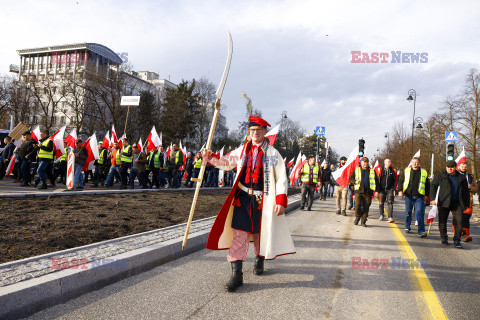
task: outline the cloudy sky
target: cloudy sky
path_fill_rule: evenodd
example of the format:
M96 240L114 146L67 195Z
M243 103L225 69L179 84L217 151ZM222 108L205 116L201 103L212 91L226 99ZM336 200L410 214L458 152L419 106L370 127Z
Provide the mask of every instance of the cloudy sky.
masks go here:
M245 114L245 99L240 96L244 90L272 125L279 121L283 110L289 118L299 121L311 132L319 125L326 127L327 138L338 152L347 155L361 136L367 140L368 154L372 155L384 142L384 132L390 130L395 122L411 122L414 105L406 100L408 90L414 88L418 93L416 115L424 118L442 106L441 102L446 96L456 94L463 84L465 75L472 68L479 68L480 58L480 2L476 1L284 1L210 1L143 1L88 1L82 0L42 1L26 0L14 2L3 0L0 13L1 46L0 51L0 73L8 73L8 64L20 61L15 50L40 46L84 42L100 43L119 53L126 52L135 69L153 71L175 83L205 76L215 83L219 82L224 67L227 50L227 29L232 33L234 44L234 55L222 102L226 105L227 124L234 129ZM352 51L389 53L388 63L352 63ZM391 51L428 54L428 63L392 63Z

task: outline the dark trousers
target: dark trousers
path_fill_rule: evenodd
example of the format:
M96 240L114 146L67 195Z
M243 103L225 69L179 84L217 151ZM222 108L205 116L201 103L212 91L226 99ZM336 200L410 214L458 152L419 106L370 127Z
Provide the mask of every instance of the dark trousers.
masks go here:
M120 169L121 183L121 187L126 187L128 184L128 170L131 166L131 163L128 163L122 162Z
M185 185L188 186L193 186L193 182L191 182L192 175L193 173L193 169L185 171L187 172L187 176L185 181Z
M21 163L21 170L23 178L23 184L25 185L30 183L31 179L31 163L29 159L23 159Z
M327 181L322 181L322 183L320 189L320 197L324 199L325 199L327 195L329 182Z
M144 175L138 171L138 169L133 168L130 170L129 181L129 187L133 189L134 187L134 181L137 176L138 178L140 184L143 188L147 188L146 181L145 183Z
M356 218L361 218L362 222L366 222L368 216L369 210L370 204L371 206L372 197L370 194L366 193L355 193L355 212Z
M170 175L169 177L169 181L171 178L171 183L169 184L169 188L170 187L178 188L179 187L178 183L177 174L179 167L178 165L172 165L168 167Z
M152 185L155 185L157 189L160 185L159 182L159 168L152 168L151 173L152 171Z
M301 190L301 206L302 208L305 207L306 202L307 198L306 200L307 193L308 195L308 207L310 210L313 203L313 199L316 185L314 184L312 184L302 183Z
M470 227L470 219L472 215L470 214L462 213L462 228L465 228L469 229Z
M8 166L9 162L9 160L2 160L0 163L0 179L3 179L6 173L6 170Z
M462 232L462 217L463 213L459 201L454 201L456 202L451 203L449 208L439 207L438 206L439 227L440 235L442 239L448 239L447 232L447 223L448 217L450 212L452 212L453 218L453 225L455 229L453 240L458 242L461 238Z
M385 204L386 201L387 203L387 210L388 216L389 218L393 218L393 212L394 194L394 190L392 189L390 190L381 190L379 193L379 211L381 216L384 216Z
M98 165L98 164L94 166L93 183L97 186L100 180L105 180L105 167L102 165Z
M144 170L146 171L139 173L142 175L145 182L147 186L151 187L152 183L149 178L149 175L151 171L149 170Z

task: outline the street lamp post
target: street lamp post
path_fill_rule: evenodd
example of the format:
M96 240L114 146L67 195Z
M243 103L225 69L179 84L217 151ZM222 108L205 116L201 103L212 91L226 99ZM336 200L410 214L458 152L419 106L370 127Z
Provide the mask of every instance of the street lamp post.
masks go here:
M415 90L414 89L410 89L408 92L409 95L407 99L409 101L414 101L414 105L412 121L412 134L411 141L412 139L411 145L411 149L410 158L414 157L413 156L414 131L415 127L415 116L416 98L417 94Z

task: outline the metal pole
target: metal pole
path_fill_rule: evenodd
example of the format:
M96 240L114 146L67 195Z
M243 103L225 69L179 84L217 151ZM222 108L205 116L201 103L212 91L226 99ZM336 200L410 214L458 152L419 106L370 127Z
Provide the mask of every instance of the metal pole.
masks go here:
M416 92L414 95L414 108L413 112L412 127L412 135L411 152L410 157L412 160L413 154L414 141L414 137L415 119L415 110L416 96Z

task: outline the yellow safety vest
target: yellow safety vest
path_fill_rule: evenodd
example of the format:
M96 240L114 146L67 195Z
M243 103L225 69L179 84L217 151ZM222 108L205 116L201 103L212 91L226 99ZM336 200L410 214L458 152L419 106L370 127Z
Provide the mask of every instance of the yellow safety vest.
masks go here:
M163 164L160 163L160 158L161 152L159 151L157 151L154 156L154 168L161 168Z
M59 162L67 161L67 155L68 157L67 152L67 148L64 148L64 153L63 155L59 157Z
M51 152L47 151L46 151L40 148L38 152L38 157L41 161L42 159L53 160L54 158L54 153L53 148ZM49 141L53 141L50 139L46 139L41 145L45 147L48 145Z
M122 147L121 152L121 160L122 162L131 163L133 162L133 153L132 156L126 156L123 154L124 152L127 153L130 151L131 151L131 145L129 145L125 147Z
M194 168L196 169L200 169L202 164L203 159L199 157L199 158L196 159L194 163Z
M310 169L309 163L305 164L303 168L303 172L301 178L301 182L306 183L310 182L309 181ZM318 181L318 175L319 169L318 165L315 165L313 169L313 183L317 183Z
M104 155L106 151L107 153L107 150L106 149L102 149L101 154L100 152L99 159L98 158L97 162L99 165L103 165L104 163Z
M122 165L121 164L121 159L120 152L121 154L121 149L116 149L115 161L115 165L118 166Z
M175 152L175 160L174 164L176 165L179 161L180 160L179 155L180 157L180 152L179 150Z
M355 178L356 182L354 188L354 189L359 191L362 178L362 168L360 167L356 167L355 170ZM374 191L376 190L375 173L376 172L372 169L370 169L369 176L369 181L370 189Z
M428 172L424 169L419 169L421 170L421 174L420 178L418 191L421 195L425 196L425 191L426 183L428 176ZM405 179L403 185L403 193L408 188L410 177L411 171L414 170L410 167L405 169L404 173Z

